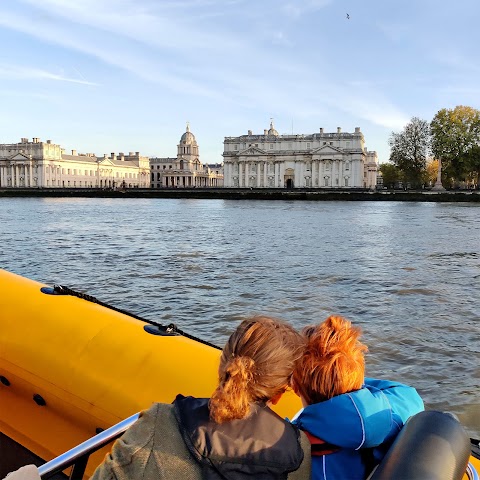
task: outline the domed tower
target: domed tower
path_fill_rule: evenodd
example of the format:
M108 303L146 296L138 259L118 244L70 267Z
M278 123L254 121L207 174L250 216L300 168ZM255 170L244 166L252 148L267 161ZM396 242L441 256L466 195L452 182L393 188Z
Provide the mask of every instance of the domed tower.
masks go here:
M181 137L180 142L177 149L177 158L189 162L194 162L199 160L199 151L197 142L194 135L190 131L190 126L187 122L186 131Z
M277 131L274 127L273 121L271 121L270 124L270 129L268 131L268 135L277 136L279 135Z

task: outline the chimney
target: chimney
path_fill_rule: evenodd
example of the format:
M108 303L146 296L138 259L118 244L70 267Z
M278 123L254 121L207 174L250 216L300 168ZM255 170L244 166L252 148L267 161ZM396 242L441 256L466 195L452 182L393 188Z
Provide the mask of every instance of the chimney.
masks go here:
M337 127L337 133L341 133L341 127Z
M119 153L120 159L122 161L126 160L125 159L124 156L124 153L122 152Z
M47 140L46 142L47 144L51 144L51 140Z
M107 158L107 154L105 152L103 155L104 160L105 159Z
M266 129L264 129L264 134L265 136L268 135L268 130Z
M77 156L77 150L73 150L75 149L71 150L72 157L73 156Z
M360 127L355 127L355 133L360 133Z
M113 152L111 152L111 157L109 158L114 159L115 159L115 153Z
M248 130L248 135L253 135L252 132L252 130Z
M134 156L134 152L129 152L129 156Z
M135 152L135 154L136 156L140 156L140 153L139 152Z

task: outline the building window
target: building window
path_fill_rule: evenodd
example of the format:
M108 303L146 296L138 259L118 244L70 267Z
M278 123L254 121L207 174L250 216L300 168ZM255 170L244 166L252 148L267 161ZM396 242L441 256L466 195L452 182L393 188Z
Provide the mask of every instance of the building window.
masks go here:
M349 184L349 180L347 176L345 179L345 186L347 186L348 188Z
M329 142L331 146L332 144L333 146L333 142Z
M70 175L71 174L71 170L69 169L68 168L67 174Z
M324 186L328 186L328 183L329 177L324 177Z
M270 149L273 149L274 147L273 143L272 145L271 143L269 146Z
M163 170L167 169L166 168L165 164L164 166L163 164Z
M347 140L346 145L347 148L350 147L350 142L348 141Z
M347 172L350 168L350 164L347 162L345 165L345 169Z
M307 143L306 148L309 149L310 149L310 143Z
M292 149L292 143L289 143L288 146L289 149Z
M238 150L238 146L236 143L234 146L234 150Z

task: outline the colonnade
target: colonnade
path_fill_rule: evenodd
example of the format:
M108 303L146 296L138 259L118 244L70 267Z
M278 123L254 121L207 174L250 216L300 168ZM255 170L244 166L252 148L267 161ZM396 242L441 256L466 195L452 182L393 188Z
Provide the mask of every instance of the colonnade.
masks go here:
M208 187L219 187L218 178L199 176L167 175L163 176L162 186L165 187L179 188Z
M38 185L38 173L34 169L32 163L12 163L9 165L0 165L0 187L33 187Z
M364 187L363 161L359 159L345 161L341 159L316 159L308 161L262 161L257 159L244 161L230 161L226 159L224 165L224 187L255 188L285 188L285 177L292 179L294 187L299 188L311 187L315 188L330 187Z

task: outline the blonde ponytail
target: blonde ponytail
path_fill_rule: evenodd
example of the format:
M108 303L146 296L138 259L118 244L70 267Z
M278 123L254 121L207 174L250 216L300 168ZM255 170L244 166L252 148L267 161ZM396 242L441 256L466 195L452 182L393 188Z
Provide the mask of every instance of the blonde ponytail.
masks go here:
M248 384L253 380L253 375L254 361L247 357L235 357L225 366L225 378L219 385L212 395L209 405L211 419L220 424L227 419L240 419L248 416L250 409L250 398L247 391Z
M209 404L211 419L218 423L238 419L246 418L250 413L250 406L252 402L267 402L284 391L288 385L295 361L301 356L302 338L292 327L269 317L253 317L241 323L237 329L230 337L222 352L219 369L219 385L212 395Z

